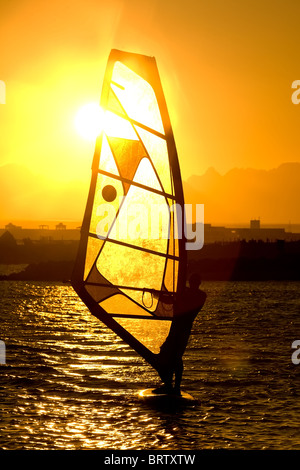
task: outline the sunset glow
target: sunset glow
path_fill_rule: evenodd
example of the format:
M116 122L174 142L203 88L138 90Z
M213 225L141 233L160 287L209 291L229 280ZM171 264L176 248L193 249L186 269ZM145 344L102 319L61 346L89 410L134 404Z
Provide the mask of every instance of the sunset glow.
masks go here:
M99 107L104 69L110 50L114 48L155 57L158 65L178 152L183 182L195 202L206 204L207 222L219 223L238 222L245 223L252 217L261 217L266 223L299 222L295 203L285 203L286 209L276 210L284 203L280 195L290 191L290 183L283 178L280 188L272 190L278 197L271 212L265 199L257 196L256 187L246 190L249 178L239 179L235 188L228 183L226 195L231 200L221 205L224 198L212 185L212 170L205 178L210 186L196 184L197 194L192 195L189 179L194 175L202 177L210 168L223 177L235 168L272 171L286 163L300 163L298 138L300 106L292 101L293 83L300 78L300 68L291 51L298 39L297 3L292 10L278 3L270 10L268 2L234 2L230 7L220 0L212 3L190 2L188 7L167 0L160 4L153 0L115 0L107 2L88 0L74 4L68 0L62 3L56 0L49 3L27 0L23 2L2 2L0 8L1 82L6 94L0 100L0 166L9 200L1 212L3 220L67 217L70 211L75 215L76 198L84 200L97 135L103 122ZM125 119L106 115L104 120L111 132L127 134ZM58 192L63 184L72 184L72 193L68 202L64 203ZM243 194L243 205L231 204L236 193ZM256 196L266 206L261 209L251 206ZM143 125L148 113L146 104L138 119ZM203 198L209 191L215 195L213 204ZM121 84L113 88L120 100L123 92ZM134 104L131 97L127 104L129 112ZM18 181L18 194L15 193L14 178ZM161 125L158 121L154 127L161 133ZM126 72L122 71L122 80L127 81ZM137 138L132 132L130 138ZM77 219L82 215L78 210Z

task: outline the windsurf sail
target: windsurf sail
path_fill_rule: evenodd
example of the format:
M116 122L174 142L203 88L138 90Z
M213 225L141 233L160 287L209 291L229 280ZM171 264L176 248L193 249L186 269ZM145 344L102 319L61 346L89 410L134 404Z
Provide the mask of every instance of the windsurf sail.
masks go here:
M173 318L175 301L186 286L186 255L184 233L184 202L182 184L176 147L155 58L116 50L111 50L104 78L100 104L103 111L103 127L96 142L90 188L82 226L78 254L72 278L72 286L91 312L110 328L155 368L159 371L158 352L168 335Z

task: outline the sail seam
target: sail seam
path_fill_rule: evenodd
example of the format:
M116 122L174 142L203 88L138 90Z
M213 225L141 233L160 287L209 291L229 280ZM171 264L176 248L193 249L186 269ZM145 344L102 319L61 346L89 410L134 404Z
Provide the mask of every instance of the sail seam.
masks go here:
M125 87L116 82L112 80L111 79L111 84L112 84L123 90L125 90Z

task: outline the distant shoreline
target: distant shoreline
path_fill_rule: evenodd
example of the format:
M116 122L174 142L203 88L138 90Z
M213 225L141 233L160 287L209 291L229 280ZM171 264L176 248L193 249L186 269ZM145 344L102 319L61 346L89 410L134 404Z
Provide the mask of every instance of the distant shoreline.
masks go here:
M39 226L48 226L50 230L54 230L56 225L62 222L66 225L67 231L72 230L78 230L82 223L82 221L70 220L63 219L51 220L34 220L12 219L0 219L0 231L5 230L5 226L10 223L11 223L17 226L21 226L23 230L39 230ZM292 233L300 233L300 222L293 223L283 222L273 223L261 223L261 229L278 228L282 228ZM205 224L211 224L212 226L232 228L249 228L249 221L241 222L233 223L235 222L209 221L205 220Z
M32 263L26 266L24 270L18 272L14 272L7 275L0 275L0 281L51 281L68 282L70 281L74 263L73 261L48 261L46 262Z
M271 258L260 257L255 259L251 258L204 258L200 260L196 260L190 259L188 263L188 278L191 273L195 272L199 273L203 281L300 281L300 272L299 268L300 258L299 254L295 256ZM74 261L44 261L37 263L32 263L25 267L25 269L19 272L14 272L7 275L0 275L0 281L27 281L70 282L74 264Z

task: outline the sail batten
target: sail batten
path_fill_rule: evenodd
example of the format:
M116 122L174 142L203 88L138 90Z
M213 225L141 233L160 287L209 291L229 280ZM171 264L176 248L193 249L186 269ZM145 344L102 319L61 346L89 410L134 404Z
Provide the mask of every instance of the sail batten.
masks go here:
M159 256L161 256L168 259L173 260L179 261L179 257L178 256L157 251L152 250L136 245L125 242L121 240L116 240L106 236L105 241L113 243L138 250L151 254ZM100 237L96 234L90 232L88 236L99 239Z
M182 211L184 202L180 171L174 138L155 59L150 57L113 50L110 55L105 73L100 103L107 118L101 134L97 140L92 167L92 179L82 227L79 250L72 278L73 287L92 313L124 340L156 369L160 368L158 353L168 334L172 323L175 301L185 287L186 254Z
M120 111L114 110L114 114L119 117L127 121L134 126L135 126L139 127L152 134L165 140L167 140L167 136L164 134L151 128L140 122L131 118L125 114L125 116L122 111Z
M152 316L140 315L136 315L120 314L114 313L113 316L113 318L123 318L133 319L148 320L157 321L155 320L164 321L170 321L170 317L157 317L153 315Z

